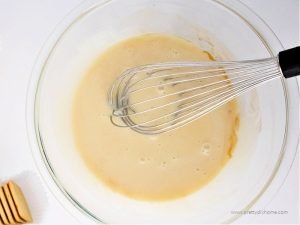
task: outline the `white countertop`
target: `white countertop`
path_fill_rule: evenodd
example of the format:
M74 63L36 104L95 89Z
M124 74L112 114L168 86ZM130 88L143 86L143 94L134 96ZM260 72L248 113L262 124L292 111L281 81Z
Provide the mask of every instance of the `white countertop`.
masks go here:
M39 224L74 224L79 223L57 201L50 193L43 183L35 167L31 154L26 132L25 107L27 86L32 68L40 48L56 25L81 0L28 0L24 1L10 0L0 0L0 115L0 183L10 179L15 179L22 187L29 201L35 222ZM293 0L242 0L246 4L260 15L271 27L286 48L299 45L299 0ZM271 210L286 210L289 214L281 215L269 215L245 216L235 223L299 223L299 153L284 184L266 209Z

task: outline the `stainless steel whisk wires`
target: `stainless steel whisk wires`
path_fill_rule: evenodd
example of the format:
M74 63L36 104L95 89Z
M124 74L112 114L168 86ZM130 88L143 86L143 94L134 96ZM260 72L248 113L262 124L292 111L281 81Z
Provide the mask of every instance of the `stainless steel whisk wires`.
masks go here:
M167 132L185 125L193 121L235 98L241 94L265 82L278 78L295 76L300 73L300 68L294 67L300 67L297 61L291 64L290 60L283 60L299 54L299 47L281 52L281 57L275 57L257 60L253 60L234 62L187 62L165 63L147 65L129 69L118 78L113 85L108 95L108 101L112 108L111 122L115 125L121 127L128 127L142 134L149 135Z

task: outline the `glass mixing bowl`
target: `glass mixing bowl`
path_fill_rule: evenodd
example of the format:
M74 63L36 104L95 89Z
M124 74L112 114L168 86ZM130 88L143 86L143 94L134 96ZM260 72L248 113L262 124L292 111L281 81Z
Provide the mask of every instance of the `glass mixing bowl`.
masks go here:
M283 49L278 39L268 26L253 12L239 1L231 0L201 0L191 0L187 1L177 0L111 0L105 1L87 0L69 14L48 39L36 63L29 87L27 107L27 118L28 132L36 164L50 190L68 211L85 223L95 222L114 223L230 223L242 215L234 211L253 209L263 209L274 195L283 182L295 157L299 137L298 118L299 93L296 79L283 80L278 79L259 87L254 91L242 95L238 100L240 104L241 120L238 141L233 157L217 177L203 188L188 196L174 201L158 202L144 202L131 199L114 192L107 188L89 172L75 147L72 134L71 121L72 99L77 86L85 71L96 56L112 44L128 37L146 33L163 33L184 38L213 53L219 59L229 59L233 60L252 59L274 56Z

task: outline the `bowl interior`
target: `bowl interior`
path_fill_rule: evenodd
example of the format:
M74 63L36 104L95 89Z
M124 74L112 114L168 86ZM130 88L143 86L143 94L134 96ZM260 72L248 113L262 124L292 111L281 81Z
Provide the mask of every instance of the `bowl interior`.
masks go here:
M114 0L95 4L87 10L80 14L62 34L49 54L41 71L35 102L35 126L42 155L57 183L73 200L84 212L99 221L111 223L176 223L180 222L209 223L219 223L227 221L234 217L233 210L241 210L253 204L275 173L281 159L286 127L286 103L283 83L280 79L267 83L251 92L243 95L238 99L240 105L241 121L237 145L234 152L233 157L217 177L205 187L187 197L173 201L152 203L133 200L113 192L105 186L91 174L77 152L72 135L71 116L73 96L78 84L91 62L104 50L113 44L128 37L146 33L161 33L182 37L211 52L219 60L237 60L263 58L273 56L265 42L248 22L234 11L217 1L199 0L184 1L178 0L151 1L147 0L134 0L128 1Z

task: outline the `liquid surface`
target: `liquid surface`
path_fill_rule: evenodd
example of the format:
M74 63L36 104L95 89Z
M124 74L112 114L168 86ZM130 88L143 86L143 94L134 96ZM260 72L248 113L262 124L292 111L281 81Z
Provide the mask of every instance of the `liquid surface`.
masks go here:
M87 166L96 177L107 186L113 190L129 197L142 200L153 201L171 200L189 195L206 184L217 175L231 156L235 144L239 118L236 102L232 101L192 123L174 131L155 136L144 136L129 129L115 127L110 120L111 109L107 102L107 94L115 79L124 71L129 68L145 64L161 62L187 60L211 60L212 58L209 54L187 41L174 37L155 34L148 34L128 39L113 46L97 58L86 73L80 84L74 99L73 118L74 137L78 150Z

